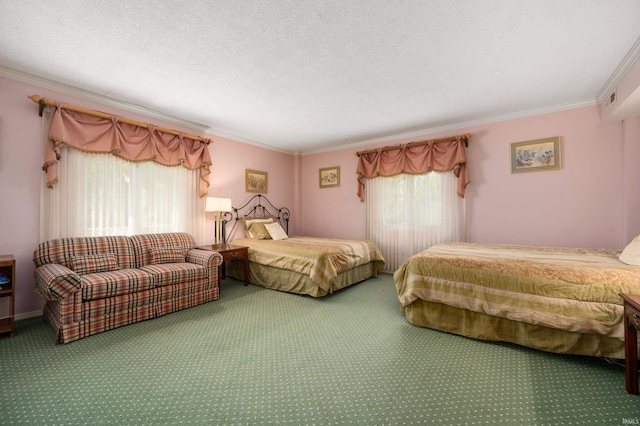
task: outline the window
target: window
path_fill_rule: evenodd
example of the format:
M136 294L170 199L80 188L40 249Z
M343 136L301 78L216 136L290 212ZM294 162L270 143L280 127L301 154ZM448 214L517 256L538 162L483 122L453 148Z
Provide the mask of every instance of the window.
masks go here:
M204 241L205 219L202 199L198 197L199 172L190 170L180 166L168 167L152 162L131 162L109 154L87 153L63 146L58 167L59 182L50 190L43 184L42 222L42 240L64 237L113 235L131 235L145 233L188 231L198 241Z
M418 175L400 174L389 177L379 177L368 179L366 187L367 237L377 243L386 261L385 269L392 271L397 269L410 256L438 243L448 241L462 241L465 237L465 210L464 199L457 195L457 178L453 172L432 172Z

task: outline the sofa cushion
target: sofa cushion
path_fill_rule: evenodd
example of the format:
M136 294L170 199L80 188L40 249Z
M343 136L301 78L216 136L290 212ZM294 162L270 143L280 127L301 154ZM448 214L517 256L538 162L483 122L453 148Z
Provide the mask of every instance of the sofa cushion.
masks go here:
M174 263L181 263L185 262L186 249L179 247L152 247L149 249L151 255L150 264L155 265L155 264Z
M154 286L159 287L197 281L208 278L208 269L206 266L189 263L164 263L160 264L149 265L139 268L153 277Z
M100 253L98 254L94 254L82 256L72 256L70 259L70 269L79 274L87 274L112 271L120 269L117 263L116 255L112 253Z
M140 267L154 264L154 256L156 252L151 252L151 248L171 247L184 249L184 254L195 247L195 242L192 236L186 233L175 232L175 233L142 234L130 237L135 255L136 264L135 267Z
M116 296L124 294L134 293L150 289L154 287L153 277L148 273L139 269L120 269L120 270L81 275L82 296L83 300L94 300Z
M70 269L71 258L77 256L82 256L106 253L111 253L116 255L118 267L125 269L135 267L135 254L129 237L125 236L107 236L105 237L85 237L63 238L47 241L39 244L34 253L33 260L36 267L46 264L61 264Z

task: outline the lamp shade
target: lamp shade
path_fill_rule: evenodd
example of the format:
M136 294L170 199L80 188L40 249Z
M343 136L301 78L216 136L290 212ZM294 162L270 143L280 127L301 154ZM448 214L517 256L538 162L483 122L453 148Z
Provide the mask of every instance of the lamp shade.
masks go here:
M232 204L230 198L226 198L208 197L206 201L206 205L205 210L208 212L227 212L232 211Z

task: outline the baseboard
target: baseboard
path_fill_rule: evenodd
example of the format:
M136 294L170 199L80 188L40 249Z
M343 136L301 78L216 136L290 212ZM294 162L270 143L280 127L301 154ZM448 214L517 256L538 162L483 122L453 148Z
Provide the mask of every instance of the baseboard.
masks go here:
M18 314L14 316L14 320L17 321L31 318L40 317L44 314L42 310L36 310L38 311L34 311Z

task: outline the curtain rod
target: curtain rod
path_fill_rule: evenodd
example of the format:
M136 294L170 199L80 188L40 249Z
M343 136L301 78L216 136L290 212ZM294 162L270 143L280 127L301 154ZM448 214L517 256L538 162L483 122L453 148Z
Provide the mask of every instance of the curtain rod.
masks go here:
M98 117L109 119L113 116L112 115L98 111L72 105L68 104L62 104L61 107L68 110L79 112ZM35 95L27 97L34 102L39 104L39 115L42 116L44 105L52 106L57 106L57 101ZM124 123L144 128L148 128L148 124L118 116L118 121ZM211 139L203 138L201 137L183 133L182 137L209 144L213 142ZM178 131L155 126L155 130L161 132L179 136L180 134Z
M458 138L464 143L465 147L468 147L468 142L472 135L468 133L466 134L444 138L417 142L413 142L406 144L407 147L411 147L416 146L425 145L431 142L434 143L438 143L455 141ZM399 149L402 145L397 145L393 146L387 146L380 149L373 149L362 151L356 152L355 155L358 156L365 154L381 151L393 150L394 149Z

